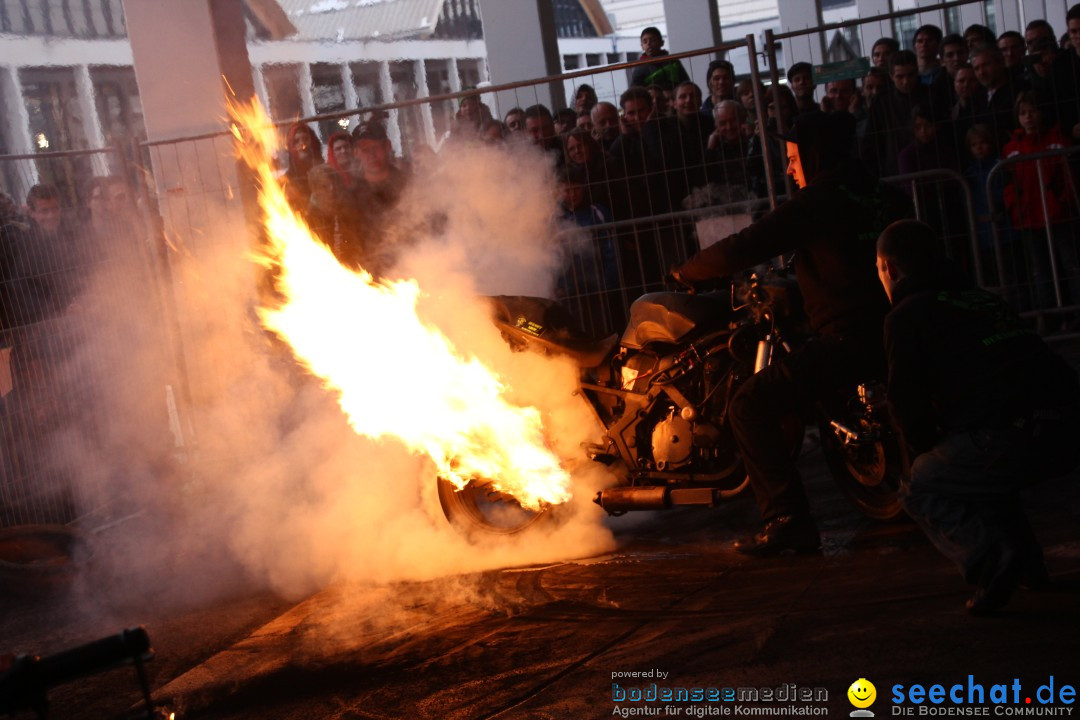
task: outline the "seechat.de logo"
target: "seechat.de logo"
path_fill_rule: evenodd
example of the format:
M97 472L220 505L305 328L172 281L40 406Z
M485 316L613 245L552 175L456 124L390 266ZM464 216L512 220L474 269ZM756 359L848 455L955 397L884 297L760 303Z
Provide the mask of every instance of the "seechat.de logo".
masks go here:
M857 709L850 713L850 717L874 717L874 713L868 709L874 702L876 698L876 688L871 682L864 678L859 678L848 687L847 695L849 702Z

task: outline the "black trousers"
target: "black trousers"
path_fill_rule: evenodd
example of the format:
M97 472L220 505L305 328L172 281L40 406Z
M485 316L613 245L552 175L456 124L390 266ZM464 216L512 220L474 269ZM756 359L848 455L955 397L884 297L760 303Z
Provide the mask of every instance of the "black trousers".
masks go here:
M885 356L880 338L847 338L829 335L816 338L790 354L780 358L745 382L732 399L730 410L732 426L763 520L768 522L782 516L809 516L809 507L798 469L790 435L784 428L794 422L801 422L819 406L829 409L853 395L859 382L885 379Z

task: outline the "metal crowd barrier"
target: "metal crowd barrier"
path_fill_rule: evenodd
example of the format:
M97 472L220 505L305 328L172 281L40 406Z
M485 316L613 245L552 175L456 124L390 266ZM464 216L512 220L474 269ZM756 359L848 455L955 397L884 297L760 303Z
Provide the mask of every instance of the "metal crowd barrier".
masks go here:
M1077 243L1080 226L1080 196L1077 189L1077 161L1080 157L1080 146L1023 155L1017 155L1003 159L989 172L984 189L990 210L989 227L993 250L1007 298L1025 315L1077 313L1080 309L1080 266ZM1023 196L1023 186L1015 176L1019 165L1034 166L1038 187L1038 203L1034 204ZM1022 217L1018 227L1013 213L996 189L1002 187L1013 196L1012 208L1018 208L1021 215L1034 211L1034 217Z
M103 523L122 501L113 478L119 474L139 475L140 468L124 466L124 445L113 432L113 424L153 419L124 412L134 402L141 404L145 393L154 393L164 419L166 363L147 361L147 349L160 344L157 324L132 322L128 309L149 306L148 317L155 317L156 277L149 261L143 211L139 207L130 158L115 149L0 157L0 176L7 202L0 223L0 527L17 524L64 523L94 514ZM35 189L32 212L25 207L32 187L48 185L56 188L56 196ZM168 422L161 420L162 450L168 453Z

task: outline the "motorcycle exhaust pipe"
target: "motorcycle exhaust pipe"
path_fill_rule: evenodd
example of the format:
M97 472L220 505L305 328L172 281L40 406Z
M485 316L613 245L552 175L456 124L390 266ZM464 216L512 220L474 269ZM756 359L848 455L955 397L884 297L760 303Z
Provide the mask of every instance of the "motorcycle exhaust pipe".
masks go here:
M610 514L629 511L666 509L670 507L669 490L666 486L646 486L642 487L626 486L620 486L599 491L593 501Z

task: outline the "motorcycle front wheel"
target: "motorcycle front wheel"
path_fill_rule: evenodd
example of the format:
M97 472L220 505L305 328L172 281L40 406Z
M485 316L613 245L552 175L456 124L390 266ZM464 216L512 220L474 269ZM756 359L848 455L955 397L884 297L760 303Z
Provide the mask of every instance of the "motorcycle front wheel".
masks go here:
M907 459L898 436L890 434L860 447L844 446L828 424L823 422L819 428L825 458L831 473L841 490L858 508L862 513L873 519L885 521L897 519L904 513L899 496L899 488L907 468Z
M450 481L438 478L438 494L443 513L454 528L469 538L512 536L547 523L551 520L552 513L550 509L532 510L522 507L512 496L496 491L490 481L472 480L460 490Z

